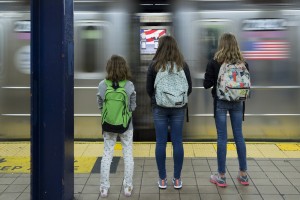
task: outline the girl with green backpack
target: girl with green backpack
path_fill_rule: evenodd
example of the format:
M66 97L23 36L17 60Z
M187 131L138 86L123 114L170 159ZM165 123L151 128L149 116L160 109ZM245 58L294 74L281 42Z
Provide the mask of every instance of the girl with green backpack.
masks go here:
M101 197L107 197L110 186L109 175L115 145L118 134L119 135L122 145L124 161L124 178L123 183L125 196L131 196L133 188L132 181L134 165L132 150L133 137L132 112L136 107L136 94L134 84L128 80L132 77L128 66L124 58L114 54L109 60L106 67L107 75L105 80L103 80L99 83L97 97L98 106L101 112L102 120L102 127L104 143L104 149L101 162L100 189Z

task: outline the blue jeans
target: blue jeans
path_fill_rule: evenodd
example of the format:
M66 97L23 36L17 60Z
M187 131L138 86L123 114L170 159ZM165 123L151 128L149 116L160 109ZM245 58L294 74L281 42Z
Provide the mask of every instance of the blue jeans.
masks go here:
M217 131L217 137L218 135L217 144L217 149L218 171L219 173L223 174L226 172L225 167L226 163L227 145L227 111L229 111L231 123L234 139L236 145L238 157L240 171L247 171L246 151L246 147L242 132L242 127L243 107L242 102L231 102L219 100L216 100L216 107L215 120Z
M166 168L165 164L166 156L166 148L168 137L168 127L170 126L171 139L173 147L174 172L174 178L178 179L181 175L181 172L183 163L184 153L182 139L183 126L184 118L185 108L180 109L164 108L155 106L153 109L153 115L156 134L156 148L155 152L156 156L156 160L159 173L159 177L162 179L166 179Z

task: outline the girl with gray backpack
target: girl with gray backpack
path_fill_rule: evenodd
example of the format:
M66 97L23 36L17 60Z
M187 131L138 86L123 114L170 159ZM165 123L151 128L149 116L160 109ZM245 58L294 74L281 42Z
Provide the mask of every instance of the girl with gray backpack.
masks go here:
M163 36L159 38L158 48L154 57L148 69L147 76L147 92L151 99L153 116L156 135L156 147L155 154L159 175L158 186L161 190L167 188L167 184L166 167L165 163L166 159L166 148L168 137L168 127L170 127L170 134L173 147L174 173L172 181L175 189L179 189L182 187L181 172L183 163L184 153L182 139L184 118L184 114L187 107L188 97L192 90L192 85L189 68L179 50L175 39L171 36Z
M246 63L240 50L236 39L234 35L230 33L224 33L220 38L217 52L215 53L214 57L207 65L204 82L203 84L205 89L212 88L212 94L214 101L214 114L217 133L217 151L218 173L210 176L210 181L220 187L225 187L227 186L225 174L227 145L227 112L229 112L234 138L237 150L239 165L239 172L237 178L242 185L249 185L247 174L246 147L242 132L242 124L245 106L245 100L249 97L250 83L250 76L248 64Z

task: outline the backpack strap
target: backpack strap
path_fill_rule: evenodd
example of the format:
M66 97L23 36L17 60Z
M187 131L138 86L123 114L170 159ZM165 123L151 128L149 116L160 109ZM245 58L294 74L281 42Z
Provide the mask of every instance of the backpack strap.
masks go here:
M105 79L105 83L107 87L112 87L112 81L107 79Z
M111 80L105 79L105 82L108 87L113 87L113 82ZM123 80L118 82L119 87L125 87L125 86L127 82L127 80Z
M214 115L214 119L216 115L216 113L217 99L217 97L214 97L213 105L215 105L213 107L214 111L213 109Z
M188 111L189 113L188 108L188 104L186 104L186 122L189 122L189 114Z
M127 82L127 80L123 80L118 82L120 87L125 87L125 86Z
M245 109L245 101L243 101L243 120L244 122Z

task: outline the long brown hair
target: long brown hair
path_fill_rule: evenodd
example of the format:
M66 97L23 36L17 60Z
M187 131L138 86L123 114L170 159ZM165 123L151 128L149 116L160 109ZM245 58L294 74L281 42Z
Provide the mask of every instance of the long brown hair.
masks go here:
M183 68L184 64L184 59L180 51L179 50L176 40L171 36L163 36L159 38L159 43L158 48L153 59L154 60L156 61L155 66L155 70L158 71L162 68L162 72L166 70L166 66L170 61L171 65L170 71L172 71L174 67L174 63L176 63L177 69L177 70L181 70Z
M238 63L245 62L245 61L241 52L237 41L234 35L230 33L224 33L220 38L217 52L215 53L214 58L217 62L222 63L224 62L229 63Z
M108 60L106 68L107 74L106 79L114 82L118 82L124 80L129 80L131 77L131 73L129 68L124 58L118 55L112 55L110 59Z

